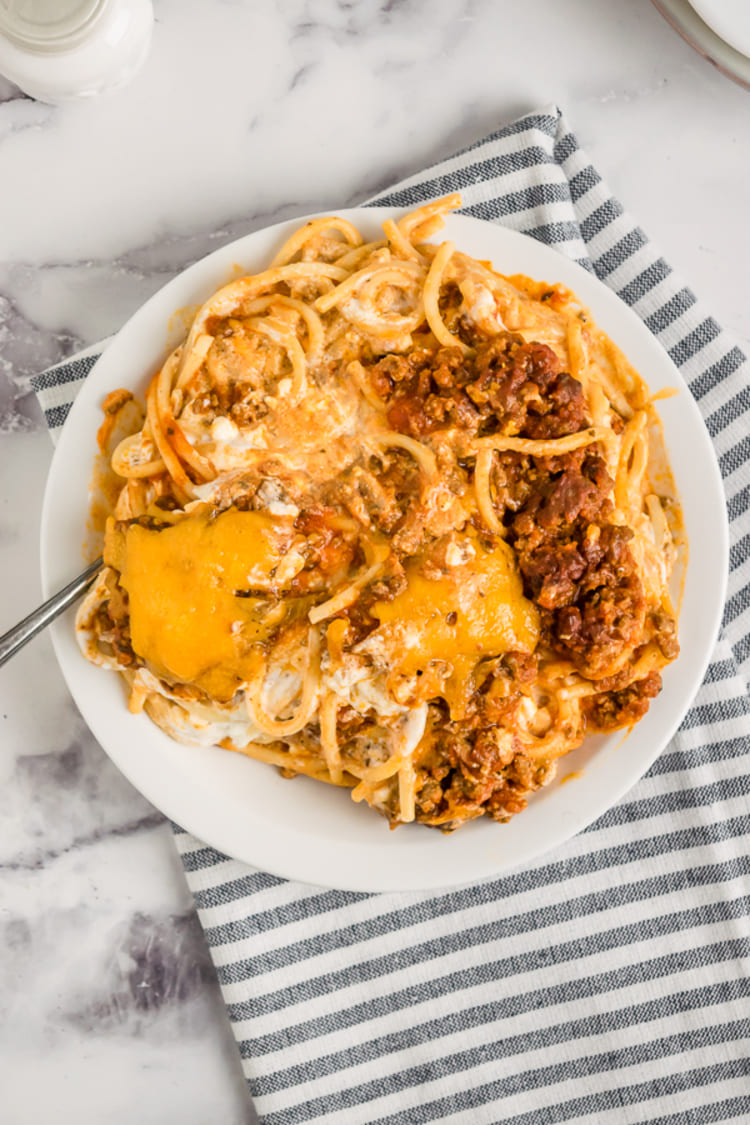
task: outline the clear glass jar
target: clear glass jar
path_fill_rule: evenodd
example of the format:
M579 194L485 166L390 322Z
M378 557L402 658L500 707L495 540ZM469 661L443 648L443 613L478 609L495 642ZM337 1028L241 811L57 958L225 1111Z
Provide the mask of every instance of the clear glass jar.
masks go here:
M97 95L120 87L132 78L145 60L149 49L153 24L152 0L0 0L0 72L33 98L53 104Z

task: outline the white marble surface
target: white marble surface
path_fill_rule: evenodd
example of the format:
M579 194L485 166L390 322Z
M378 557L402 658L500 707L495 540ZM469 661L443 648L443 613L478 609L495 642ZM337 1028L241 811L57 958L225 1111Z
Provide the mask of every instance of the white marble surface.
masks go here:
M244 0L157 0L154 44L145 68L130 86L106 99L54 108L33 102L0 79L0 631L39 600L38 549L40 505L51 448L26 376L115 330L144 299L183 266L224 241L278 218L351 203L537 106L558 102L614 190L724 324L747 340L750 330L747 284L750 97L689 50L646 0L361 0L288 0L275 4ZM108 762L76 713L43 635L0 672L0 1119L4 1125L30 1125L53 1116L60 1125L238 1124L252 1119L230 1032L167 825Z

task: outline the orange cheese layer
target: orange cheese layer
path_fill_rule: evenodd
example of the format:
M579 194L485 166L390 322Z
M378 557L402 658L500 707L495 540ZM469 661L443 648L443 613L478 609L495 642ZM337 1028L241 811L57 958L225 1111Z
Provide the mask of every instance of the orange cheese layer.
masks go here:
M372 612L381 623L381 632L388 647L391 667L401 675L411 676L428 671L431 662L445 662L453 667L446 693L454 719L463 713L462 701L470 694L469 682L472 671L481 660L511 651L534 652L539 636L539 621L537 609L524 595L513 551L505 542L499 542L492 551L483 550L476 537L471 537L476 556L466 564L450 568L444 577L432 580L420 573L417 562L407 567L408 587L392 601L375 603Z
M192 515L167 528L158 531L131 524L125 531L109 526L104 561L120 571L120 583L128 593L132 650L159 676L172 682L193 683L218 699L228 701L253 669L252 645L265 639L278 618L270 619L268 602L262 597L237 597L236 590L264 590L273 585L273 575L292 540L291 522L259 512L230 509L213 518L206 512Z

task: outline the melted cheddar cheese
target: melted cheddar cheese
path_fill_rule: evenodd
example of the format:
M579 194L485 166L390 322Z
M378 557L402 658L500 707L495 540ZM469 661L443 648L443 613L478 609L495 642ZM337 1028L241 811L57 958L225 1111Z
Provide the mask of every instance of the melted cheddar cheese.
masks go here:
M230 509L214 517L205 512L189 516L160 531L133 524L124 529L110 522L105 548L105 562L120 571L119 583L128 592L132 649L158 675L172 682L191 683L223 702L231 699L238 687L254 670L253 645L266 639L279 618L262 592L274 588L274 578L293 541L292 521L273 517L261 512ZM250 596L238 596L238 591L254 591Z
M437 579L428 578L421 572L418 559L406 567L407 587L390 602L376 602L371 613L381 622L378 632L388 648L390 666L398 674L409 677L425 674L437 662L452 666L445 691L454 718L461 718L470 688L471 673L481 660L511 651L533 652L539 636L539 620L537 608L524 595L512 548L501 540L491 552L484 549L473 536L474 558L462 565L446 568L445 575Z

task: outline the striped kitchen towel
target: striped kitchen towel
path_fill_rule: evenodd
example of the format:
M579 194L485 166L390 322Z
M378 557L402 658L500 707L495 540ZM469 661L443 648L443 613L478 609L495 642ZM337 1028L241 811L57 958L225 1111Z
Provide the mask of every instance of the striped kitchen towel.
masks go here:
M407 206L460 189L466 213L529 233L583 264L634 308L679 366L698 402L716 447L727 491L732 538L730 587L723 632L700 693L673 742L631 792L587 830L547 857L506 876L439 893L359 894L296 884L235 862L176 829L176 840L213 957L254 1103L265 1125L452 1122L459 1123L695 1123L750 1120L749 852L750 724L746 676L750 653L750 372L740 349L707 315L608 190L555 107L527 116L372 201ZM91 359L73 361L37 378L36 386L51 429L60 426Z

